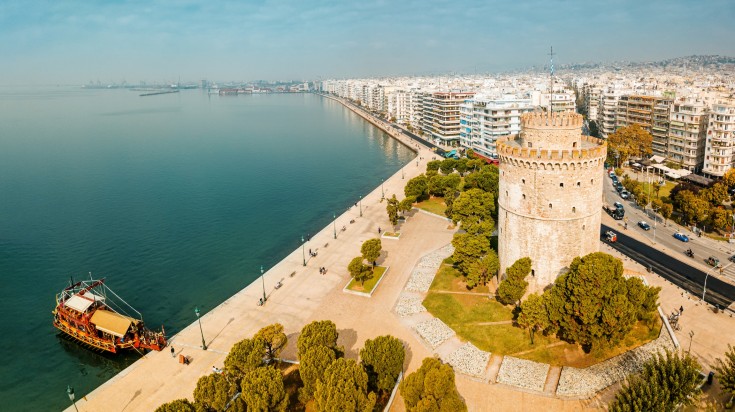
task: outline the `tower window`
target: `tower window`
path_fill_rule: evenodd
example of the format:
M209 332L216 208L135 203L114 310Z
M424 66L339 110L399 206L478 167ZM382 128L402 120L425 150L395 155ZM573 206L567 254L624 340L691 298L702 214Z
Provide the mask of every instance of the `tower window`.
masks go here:
M552 204L550 203L549 202L549 207L550 209L553 208Z
M525 179L522 179L522 184L525 184Z
M564 187L564 183L560 183L560 187L563 188Z
M583 225L583 228L581 229L585 230L586 229L586 225Z
M591 179L591 184L594 184L594 179Z
M581 182L577 182L577 187L580 187L581 186Z
M573 213L576 213L576 207L573 207L572 210Z
M577 146L577 142L573 142L573 148L576 148Z
M524 194L523 193L522 197L525 201L526 198L526 195Z

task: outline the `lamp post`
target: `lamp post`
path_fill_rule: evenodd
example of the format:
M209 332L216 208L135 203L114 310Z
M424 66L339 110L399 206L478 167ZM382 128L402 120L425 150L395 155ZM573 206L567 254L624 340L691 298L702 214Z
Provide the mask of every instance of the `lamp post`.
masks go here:
M691 350L692 340L693 340L694 332L693 330L690 330L689 334L690 340L690 344L687 353L689 355Z
M707 280L710 272L718 267L716 266L714 266L706 272L706 274L703 287L702 301L706 304L705 300L706 288Z
M302 234L301 238L302 246L302 250L303 266L306 266L305 252L305 248L304 237Z
M199 307L195 307L195 313L197 317L200 328L200 331L202 339L202 348L203 350L207 350L207 348L203 334L203 330L201 325L200 312L198 308Z
M382 196L381 194L381 199L382 201L385 197L384 188L384 179L381 179L381 190Z
M265 303L267 299L264 282L264 269L262 265L261 266L260 268L261 276L263 291L263 304Z
M403 180L405 176L404 175L404 168L401 169L402 175L402 180Z
M361 202L362 197L360 194L359 199L359 205L360 217L364 216L363 215L362 211Z
M76 407L75 400L75 395L73 387L72 388L69 384L67 387L67 394L75 409L78 412L78 408Z
M337 237L336 226L336 213L333 212L333 219L334 239L338 238Z

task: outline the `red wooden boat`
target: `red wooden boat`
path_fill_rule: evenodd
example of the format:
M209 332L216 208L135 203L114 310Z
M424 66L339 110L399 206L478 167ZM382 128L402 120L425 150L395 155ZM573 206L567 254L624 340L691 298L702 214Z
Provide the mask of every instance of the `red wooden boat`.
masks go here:
M56 307L52 312L54 316L53 325L62 332L77 341L94 349L115 353L124 350L142 350L146 349L160 351L167 345L165 331L162 327L160 332L150 330L144 326L141 314L129 305L104 284L104 279L98 280L91 280L69 283L72 284L56 296ZM127 310L135 313L138 317L128 314Z

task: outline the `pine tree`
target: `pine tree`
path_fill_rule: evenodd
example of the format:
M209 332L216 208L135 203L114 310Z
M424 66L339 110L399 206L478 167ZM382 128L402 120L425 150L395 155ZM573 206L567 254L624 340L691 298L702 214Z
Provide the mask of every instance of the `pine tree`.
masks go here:
M445 411L460 412L467 411L467 407L457 391L455 381L455 375L451 366L436 358L424 358L421 368L409 375L400 383L400 391L405 403L406 411L411 412L436 411Z
M717 358L717 365L714 367L718 374L718 378L721 388L732 396L735 396L735 348L728 344L728 350L725 354L725 360Z
M393 388L402 369L405 357L405 350L401 341L393 336L388 335L366 340L364 348L360 352L360 360L369 376L369 388L386 392Z

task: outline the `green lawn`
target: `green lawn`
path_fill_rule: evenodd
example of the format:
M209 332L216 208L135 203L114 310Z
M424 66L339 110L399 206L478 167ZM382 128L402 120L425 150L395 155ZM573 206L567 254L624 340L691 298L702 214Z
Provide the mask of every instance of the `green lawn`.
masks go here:
M414 206L425 211L443 216L446 209L446 205L443 198L436 197L432 197L427 200L417 203Z
M442 291L465 292L469 291L478 293L489 294L489 289L486 285L478 286L473 289L467 289L464 278L459 271L450 265L444 264L440 268L436 275L432 284L429 290Z
M386 268L381 266L376 266L373 273L372 277L364 282L364 285L361 285L360 282L356 282L354 279L350 281L347 288L354 291L367 293L371 293L375 287L377 283L382 277L385 272Z
M511 310L494 300L482 295L471 295L442 293L430 292L423 302L424 307L433 315L452 327L470 323L487 322L494 322L512 320L513 316Z
M677 185L672 182L666 181L664 185L661 188L659 192L659 198L669 197L671 190ZM650 185L646 182L642 182L643 191L647 196L649 189L648 187ZM652 197L655 198L655 193L653 184L651 185L650 192Z
M484 325L480 323L507 321L513 319L512 309L484 296L478 295L455 294L430 291L422 303L432 315L441 320L454 330L462 341L469 341L482 350L501 355L508 355L558 366L570 366L583 368L600 362L642 345L658 337L662 323L658 317L653 327L649 328L639 321L632 331L617 347L602 351L584 352L579 345L564 342L554 337L536 333L534 337L534 345L531 345L529 331L510 324ZM452 285L449 271L440 272L432 285L431 291Z

